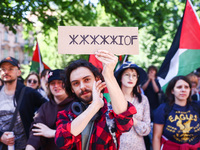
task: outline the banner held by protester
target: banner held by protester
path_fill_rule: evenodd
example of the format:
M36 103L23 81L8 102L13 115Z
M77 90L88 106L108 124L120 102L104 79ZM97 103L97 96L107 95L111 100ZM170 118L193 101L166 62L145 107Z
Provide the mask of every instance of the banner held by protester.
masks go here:
M110 51L115 54L119 55L126 54L139 54L139 47L138 32L138 28L136 27L91 27L71 26L59 26L58 29L58 52L61 54L94 54L95 51L100 49L104 49Z

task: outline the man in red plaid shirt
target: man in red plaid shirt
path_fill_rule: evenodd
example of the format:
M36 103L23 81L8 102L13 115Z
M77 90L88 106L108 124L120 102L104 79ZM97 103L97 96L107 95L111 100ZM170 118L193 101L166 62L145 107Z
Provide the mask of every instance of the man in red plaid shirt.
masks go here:
M72 63L66 68L65 75L65 88L67 93L71 96L75 96L79 99L79 103L81 107L73 107L67 111L65 110L58 113L57 130L56 129L55 141L57 145L60 149L96 150L100 150L104 149L109 150L114 150L119 149L120 144L119 141L120 136L123 132L127 132L132 127L133 123L132 115L136 113L136 110L134 106L126 101L122 92L114 76L114 69L117 63L118 59L115 55L107 51L103 50L100 50L95 53L96 58L103 63L103 69L102 73L103 74L99 73L98 69L88 62L83 60L78 60ZM112 105L112 110L108 111L109 109L106 101L103 97L101 91L107 86L110 96ZM82 112L79 114L76 112Z

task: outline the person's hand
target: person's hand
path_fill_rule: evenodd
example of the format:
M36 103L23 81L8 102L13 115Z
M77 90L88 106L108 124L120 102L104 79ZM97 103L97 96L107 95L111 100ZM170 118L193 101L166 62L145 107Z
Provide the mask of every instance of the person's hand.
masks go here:
M102 80L98 80L98 81L93 83L93 88L92 95L93 99L92 103L98 107L101 108L104 106L103 95L101 92L106 86L106 83L101 81Z
M137 125L138 119L137 119L133 117L133 120L134 124L132 125Z
M5 144L6 145L7 145L11 146L15 144L15 137L13 136L9 136L13 133L9 132L4 132L2 136L1 137L1 142Z
M95 52L95 56L98 60L102 62L103 66L102 76L103 74L104 78L105 76L114 75L114 70L116 65L118 61L118 57L111 53L111 52L104 50L97 50L99 51Z
M191 92L192 90L191 95L195 94L199 92L197 88L192 88Z
M55 131L57 131L49 128L49 127L42 123L39 123L35 124L32 126L37 127L32 129L33 133L33 135L38 136L43 136L49 138L51 138L55 136Z
M149 74L148 75L148 76L151 81L155 80L155 75L151 73Z

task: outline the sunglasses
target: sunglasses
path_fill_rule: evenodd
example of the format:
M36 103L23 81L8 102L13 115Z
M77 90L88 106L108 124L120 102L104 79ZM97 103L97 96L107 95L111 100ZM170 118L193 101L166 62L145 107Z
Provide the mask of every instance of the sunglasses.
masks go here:
M27 79L28 83L32 83L35 84L39 81L35 80L33 80L29 79L28 81Z

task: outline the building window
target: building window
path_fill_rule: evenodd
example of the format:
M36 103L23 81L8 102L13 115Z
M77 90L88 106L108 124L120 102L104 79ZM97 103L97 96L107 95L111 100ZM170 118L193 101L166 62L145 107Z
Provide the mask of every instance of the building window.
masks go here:
M9 51L7 49L3 49L3 58L5 58L9 56Z
M4 40L7 41L8 41L8 32L6 30L4 33Z
M27 44L29 44L29 40L27 38L25 41L25 44L29 45Z
M18 43L19 38L18 40L18 34L16 32L15 37L15 43Z
M14 53L14 57L19 60L19 51L16 51L15 49Z
M24 62L23 63L25 64L29 64L29 58L28 53L24 53Z

